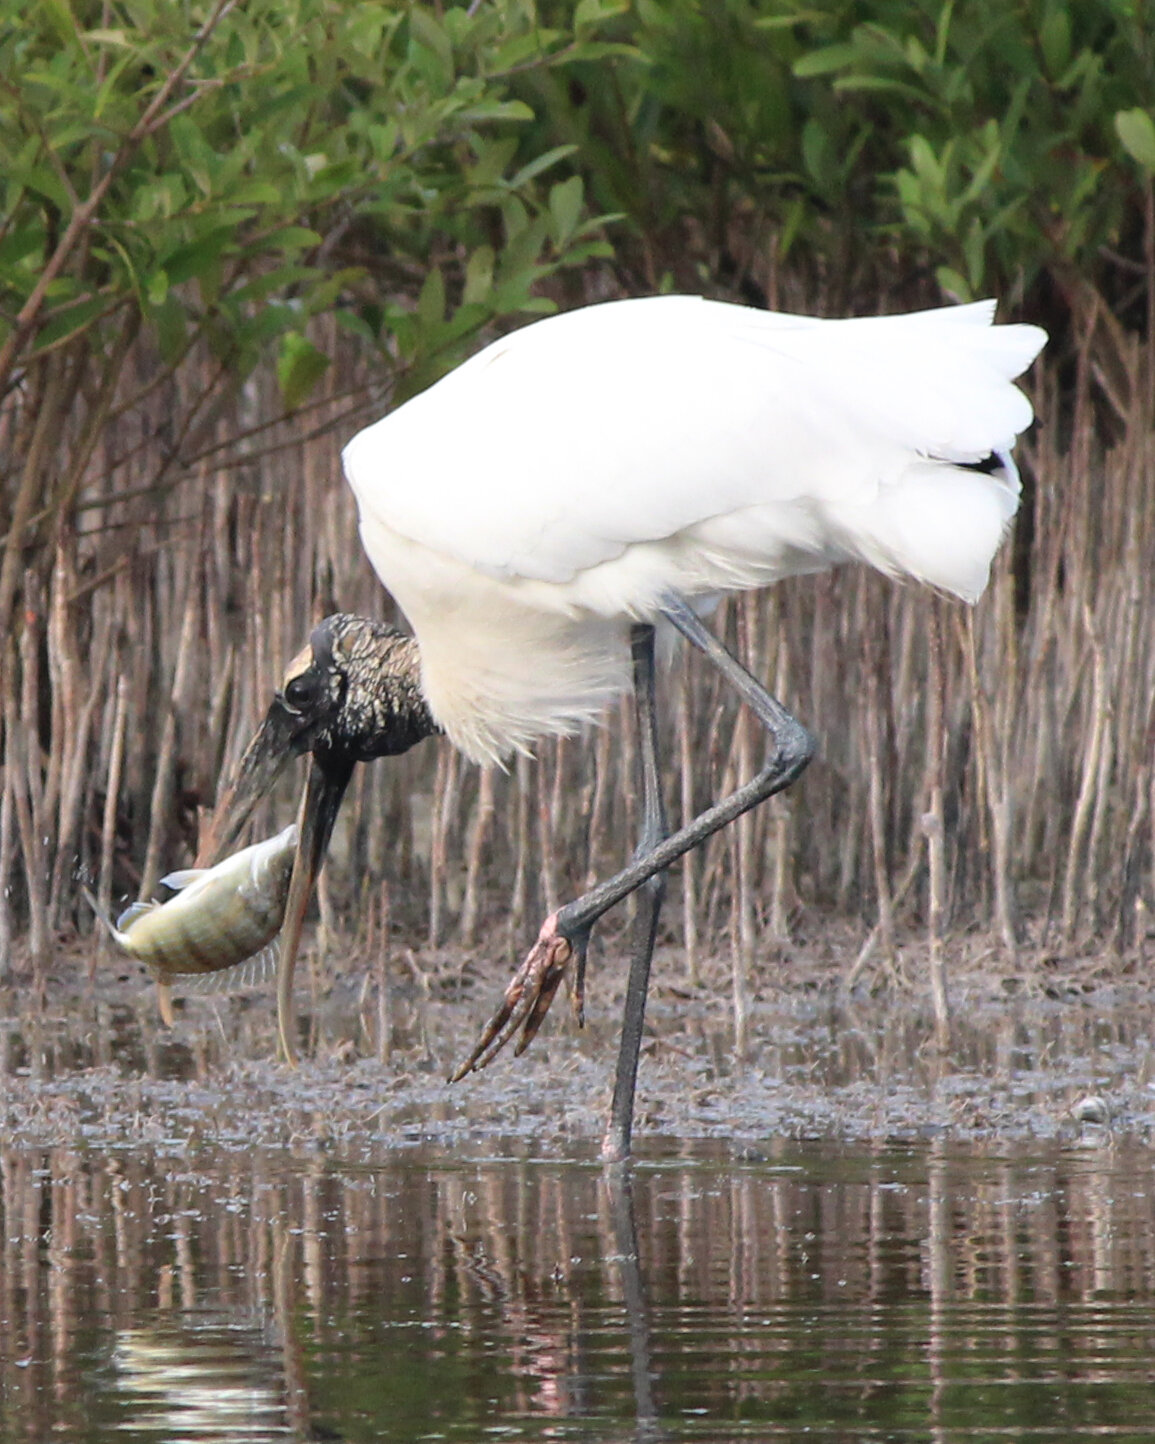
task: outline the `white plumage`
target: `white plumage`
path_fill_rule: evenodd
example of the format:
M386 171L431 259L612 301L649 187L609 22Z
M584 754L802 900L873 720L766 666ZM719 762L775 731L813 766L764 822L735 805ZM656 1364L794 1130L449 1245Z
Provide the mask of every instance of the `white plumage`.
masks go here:
M1012 383L1036 355L1046 336L1032 325L993 326L993 302L873 319L817 320L675 295L607 303L542 320L503 338L349 442L343 462L359 505L362 540L375 569L413 626L420 646L423 691L436 721L459 748L477 761L495 761L593 717L629 680L627 638L630 621L653 619L670 593L695 601L855 559L974 601L986 585L991 559L1017 507L1019 484L1009 449L1032 418L1030 403ZM994 470L965 469L996 454Z

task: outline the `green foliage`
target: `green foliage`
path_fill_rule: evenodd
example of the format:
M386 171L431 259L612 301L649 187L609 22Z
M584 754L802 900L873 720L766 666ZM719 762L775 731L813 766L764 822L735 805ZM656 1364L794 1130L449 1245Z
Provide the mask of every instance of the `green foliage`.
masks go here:
M897 275L936 277L939 290L958 297L1023 289L1050 274L1066 293L1072 269L1110 305L1132 288L1126 271L1142 261L1144 192L1155 166L1155 35L1140 8L1121 0L967 0L829 0L818 5L789 0L637 0L609 31L629 47L610 65L595 62L525 77L519 88L538 112L537 144L576 143L575 165L599 207L627 215L633 241L618 240L619 260L635 270L630 284L734 285L757 278L766 257L820 283L829 304L863 305L856 292L893 287ZM1108 253L1127 257L1121 273Z
M599 27L621 7L589 3L550 29L539 25L532 0L477 6L333 4L330 0L213 0L201 8L176 0L63 0L39 6L0 0L0 373L0 403L11 413L0 430L0 636L6 636L24 570L48 572L50 537L71 527L101 431L184 365L211 363L196 407L171 419L171 442L150 457L157 492L193 467L221 405L263 363L275 375L286 415L307 402L328 372L334 327L372 354L380 380L399 398L450 368L492 321L549 307L540 286L551 275L605 254L604 219L587 213L583 177L560 169L573 147L525 148L532 111L509 83L521 71L610 59L620 47L599 39ZM144 365L153 379L128 384Z
M794 69L801 76L823 73L837 96L864 116L875 115L876 141L871 147L884 187L893 186L898 214L883 215L902 245L917 241L942 260L937 273L944 290L965 298L1057 265L1093 267L1101 245L1117 242L1135 203L1134 175L1122 167L1117 115L1155 91L1155 46L1136 14L1114 0L1093 0L1074 8L1058 0L979 0L963 5L950 0L875 0L868 13L833 10L805 27L809 47Z
M423 384L459 357L489 320L548 307L541 286L555 271L607 256L606 223L621 217L617 258L630 288L740 284L760 254L854 287L880 256L900 255L958 297L1027 284L1050 268L1102 269L1104 248L1134 250L1143 191L1155 170L1155 45L1137 10L1119 0L1090 0L1074 9L1056 0L854 0L803 6L796 0L610 0L338 6L323 0L259 0L201 11L199 36L184 0L61 1L38 7L0 1L0 347L0 388L22 367L79 339L97 355L125 325L139 323L171 366L203 341L234 379L275 355L288 407L303 403L326 369L303 345L313 316L334 313L408 389Z
M532 113L508 92L502 71L519 58L546 65L573 37L536 29L528 3L436 14L433 7L334 6L322 0L260 0L217 11L178 84L165 91L194 42L187 6L172 0L102 6L60 3L38 7L2 0L0 21L0 148L9 159L0 176L0 341L16 338L24 362L86 330L94 342L136 310L172 362L203 336L234 375L247 375L277 335L298 335L318 310L348 309L354 330L374 339L391 362L421 369L493 316L534 307L533 285L559 266L587 259L598 247L594 228L578 226L582 183L572 176L552 192L545 177L566 151L559 149L528 164L519 158L516 134ZM468 318L428 305L411 314L418 273L432 260L446 271L455 300L469 276ZM302 382L321 373L290 346L280 352L293 404L305 398ZM74 219L99 188L99 201L40 296L37 287ZM587 7L579 23L589 31L598 18ZM355 254L357 264L333 265L344 250Z

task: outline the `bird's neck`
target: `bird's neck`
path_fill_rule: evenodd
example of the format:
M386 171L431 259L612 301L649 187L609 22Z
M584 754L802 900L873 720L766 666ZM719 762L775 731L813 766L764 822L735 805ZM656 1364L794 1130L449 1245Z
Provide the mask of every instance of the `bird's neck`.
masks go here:
M372 666L352 671L362 680L351 681L344 709L351 733L366 740L358 760L367 761L377 757L401 754L418 742L438 732L422 689L420 653L416 639L382 627L372 638L374 655Z

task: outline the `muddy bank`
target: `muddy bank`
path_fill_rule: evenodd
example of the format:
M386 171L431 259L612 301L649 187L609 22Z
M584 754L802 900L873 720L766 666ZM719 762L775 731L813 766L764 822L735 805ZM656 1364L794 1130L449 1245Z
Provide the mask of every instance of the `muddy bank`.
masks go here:
M624 964L613 945L590 963L586 1028L577 1031L562 996L532 1048L519 1059L504 1054L489 1069L453 1086L445 1081L495 1004L511 966L499 948L465 962L451 952L402 954L391 965L384 1024L389 1046L379 1049L382 1021L374 966L356 958L303 970L298 996L307 1062L294 1072L276 1062L272 985L242 994L190 994L179 1002L174 1030L159 1022L152 985L136 965L117 959L88 986L85 959L61 953L39 1011L15 982L0 990L0 1052L5 1138L12 1145L180 1149L207 1137L224 1147L338 1148L359 1157L430 1140L478 1155L510 1148L596 1152L612 1081ZM739 1157L775 1138L1128 1138L1147 1143L1155 1134L1155 992L1096 959L1002 969L979 943L966 943L952 960L953 1037L949 1050L935 1047L928 992L918 949L906 949L900 976L870 970L852 993L841 982L847 950L834 945L780 958L749 998L746 1057L736 1054L729 960L712 961L695 987L684 980L680 955L658 956L639 1083L636 1146L660 1137L727 1139Z

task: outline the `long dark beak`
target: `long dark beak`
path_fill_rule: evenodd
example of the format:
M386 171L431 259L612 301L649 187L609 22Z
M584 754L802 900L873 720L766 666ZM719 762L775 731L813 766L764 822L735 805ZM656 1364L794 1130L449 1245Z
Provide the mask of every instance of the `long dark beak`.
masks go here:
M293 1037L296 1031L293 992L294 975L302 928L310 896L321 868L334 824L355 765L352 761L327 757L322 760L314 757L299 815L299 838L280 937L277 982L278 1027L281 1050L287 1062L294 1066L297 1060Z
M195 866L201 868L214 866L233 845L257 805L270 790L286 766L302 749L298 741L299 719L278 702L274 702L261 726L251 741L232 778L221 795L211 818L201 834Z
M295 1064L293 997L293 979L305 914L355 762L327 752L313 758L299 817L299 837L280 938L277 991L279 1044L288 1063ZM198 867L212 866L233 846L249 817L293 757L308 749L313 732L279 699L274 702L220 798L201 839L197 860Z

